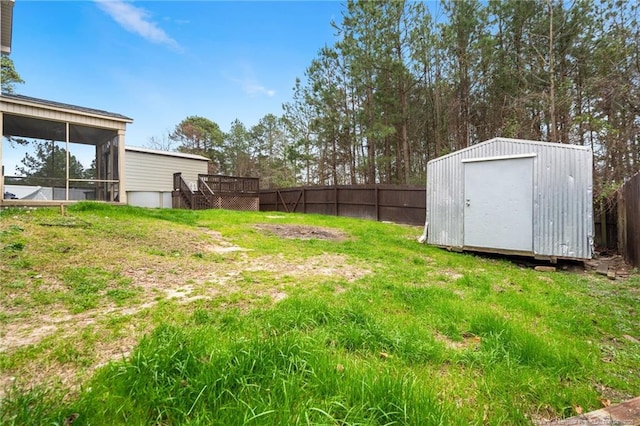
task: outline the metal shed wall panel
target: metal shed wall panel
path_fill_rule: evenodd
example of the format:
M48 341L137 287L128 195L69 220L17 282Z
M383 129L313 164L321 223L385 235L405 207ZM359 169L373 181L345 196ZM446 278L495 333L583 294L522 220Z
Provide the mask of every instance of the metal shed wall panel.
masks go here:
M463 249L464 245L464 160L520 155L535 154L533 172L533 256L575 258L592 258L593 215L592 208L592 154L589 148L580 146L500 138L496 138L430 161L427 167L427 219L428 227L427 244Z
M152 191L165 192L171 192L173 189L173 174L181 171L183 179L187 182L197 183L198 174L207 174L208 170L208 163L206 159L201 159L185 158L174 156L145 152L139 152L127 149L126 154L125 172L126 180L126 191L137 191L148 192Z

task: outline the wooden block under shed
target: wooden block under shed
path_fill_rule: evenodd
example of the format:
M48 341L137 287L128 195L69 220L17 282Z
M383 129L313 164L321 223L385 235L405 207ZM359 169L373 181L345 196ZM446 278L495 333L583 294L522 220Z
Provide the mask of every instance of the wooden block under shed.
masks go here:
M597 266L596 271L598 274L603 275L608 275L609 267L609 261L600 261Z

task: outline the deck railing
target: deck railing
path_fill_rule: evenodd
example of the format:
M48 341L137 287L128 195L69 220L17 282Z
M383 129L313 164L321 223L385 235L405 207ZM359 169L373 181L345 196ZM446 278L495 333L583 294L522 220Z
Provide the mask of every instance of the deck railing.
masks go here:
M195 195L189 186L182 177L182 173L174 173L173 178L173 191L179 195L188 208L192 209L195 208L196 203L195 199Z
M247 177L240 177L221 175L213 175L201 174L197 177L204 182L210 189L213 193L232 194L259 194L259 178Z
M202 177L202 175L199 175L197 184L198 190L207 201L208 208L211 208L216 205L215 196L213 191Z
M210 175L202 174L198 175L197 187L193 190L182 177L182 173L174 173L173 198L173 208L206 209L221 209L219 208L238 210L259 210L259 179L218 175Z

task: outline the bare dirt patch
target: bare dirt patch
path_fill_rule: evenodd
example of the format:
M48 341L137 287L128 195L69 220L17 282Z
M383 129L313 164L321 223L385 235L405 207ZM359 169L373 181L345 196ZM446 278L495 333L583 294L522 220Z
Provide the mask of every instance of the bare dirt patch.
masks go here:
M466 332L462 334L462 340L453 340L446 336L439 333L435 335L436 340L444 343L447 348L457 350L468 350L466 349L478 350L481 342L481 338L471 333Z
M39 354L37 358L20 360L18 367L0 371L0 399L13 382L25 386L61 384L72 389L97 368L110 361L127 357L143 335L153 328L152 309L165 300L185 307L198 300L205 300L227 295L240 294L248 299L268 297L274 304L285 299L291 286L309 286L329 280L340 284L340 292L347 290L344 283L352 282L370 273L366 266L355 264L347 255L323 254L306 258L278 255L258 255L225 239L220 233L206 228L196 228L156 226L134 237L123 233L99 240L100 246L83 247L83 240L78 240L78 249L53 263L85 264L94 259L83 257L91 250L99 250L103 255L104 268L116 271L123 277L131 280L131 287L137 290L135 298L121 306L106 300L97 307L74 315L62 302L39 307L31 302L24 305L0 306L0 316L5 318L0 335L0 355L9 357L34 347ZM347 236L339 230L301 225L265 225L256 226L260 231L272 233L284 238L344 240ZM65 292L69 289L55 279L58 269L39 272L32 278L38 280L40 290ZM37 239L46 240L47 236L37 229ZM108 324L114 318L119 325ZM68 356L65 347L73 348Z
M278 288L278 283L288 277L306 281L315 277L321 279L335 279L352 282L369 274L370 270L361 266L351 264L346 256L333 254L324 254L303 259L287 260L283 255L251 257L243 255L220 264L209 265L195 264L191 259L181 262L177 259L169 258L156 259L153 266L123 265L122 275L132 279L132 285L142 291L135 303L125 307L117 307L110 303L104 303L98 308L75 314L62 306L53 306L45 313L34 312L25 316L15 308L11 308L11 314L16 320L4 325L0 345L0 353L23 347L37 344L45 338L58 333L68 336L108 315L136 315L141 311L152 307L162 300L173 300L179 303L188 303L202 299L210 299L225 293L232 293L240 290L240 283L255 274L268 273L274 278L273 288L256 287L252 290L257 296L268 294L276 302L286 298L286 293Z
M299 259L293 260L287 260L282 254L274 256L263 256L252 260L244 271L253 272L264 271L274 273L277 278L282 278L288 276L293 276L303 278L307 278L315 276L330 277L341 279L351 282L356 280L370 273L370 271L362 266L350 264L348 258L342 255L326 253L322 255L310 257L301 261Z
M255 226L255 228L261 231L271 233L283 238L296 239L318 239L334 241L344 241L348 236L343 232L339 230L321 227L301 225L266 224L260 224Z
M438 269L433 272L433 275L444 279L449 282L454 282L464 277L464 274L461 273L457 271L449 269Z

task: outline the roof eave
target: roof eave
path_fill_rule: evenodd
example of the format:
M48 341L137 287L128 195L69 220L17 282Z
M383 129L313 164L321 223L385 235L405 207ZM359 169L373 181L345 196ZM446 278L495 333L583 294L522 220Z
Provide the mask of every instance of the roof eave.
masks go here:
M11 52L12 38L13 10L15 0L0 0L0 25L1 29L0 38L0 50L2 54L8 54Z
M133 119L119 114L117 115L104 111L104 113L97 111L93 112L85 108L74 109L71 104L69 109L58 103L48 103L44 100L32 99L24 99L27 97L5 93L1 93L0 99L5 98L13 103L26 106L40 108L46 107L46 109L65 113L76 114L80 113L85 116L103 119L108 119L114 121L121 122L129 124L133 123Z
M150 148L140 147L136 146L126 145L125 147L125 151L129 151L148 154L155 155L159 155L172 157L179 158L190 159L202 161L211 161L210 159L201 155L195 154L184 153L172 151L158 150Z

